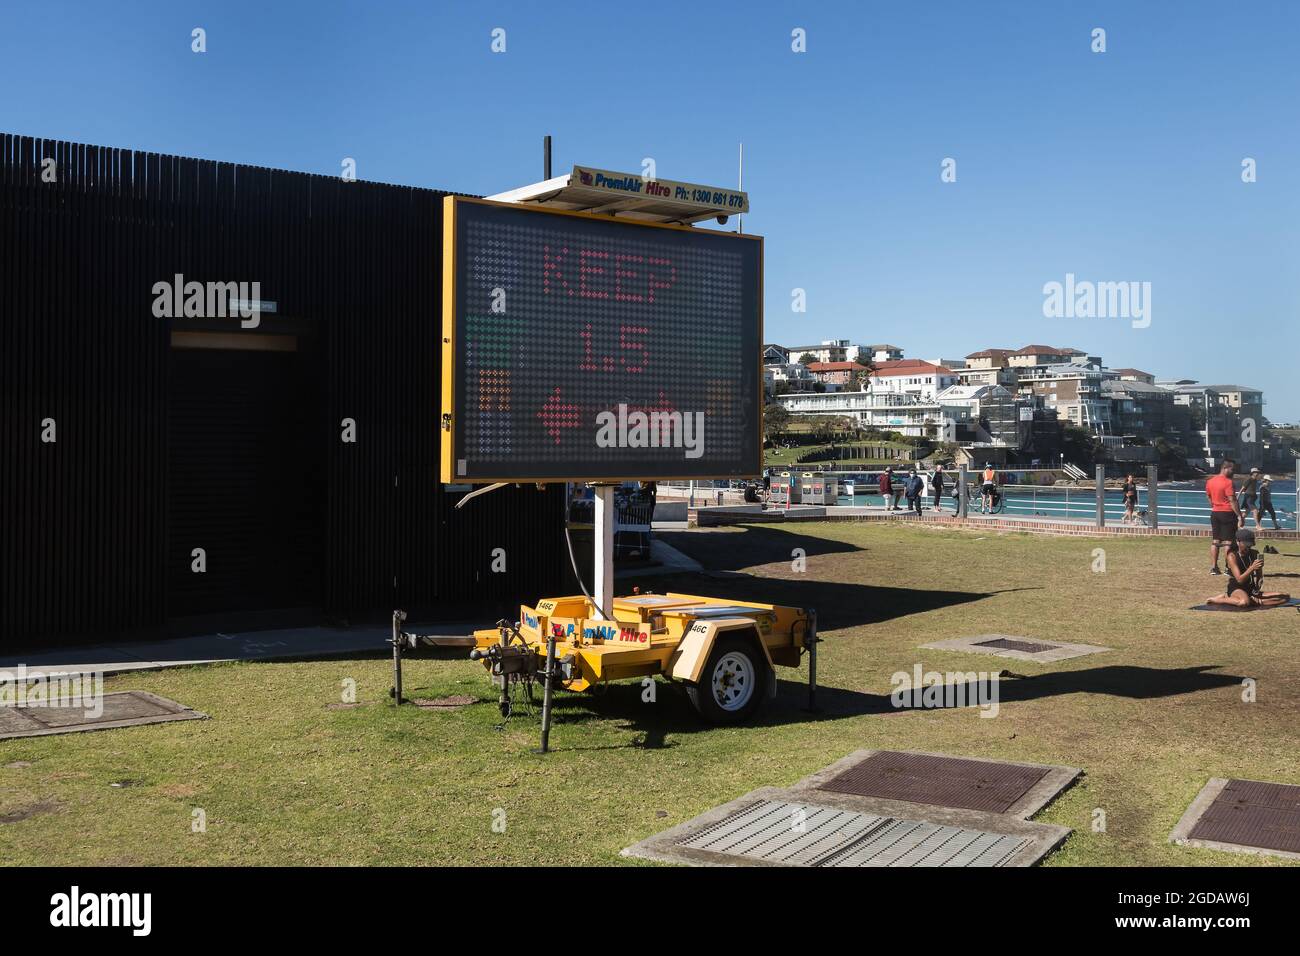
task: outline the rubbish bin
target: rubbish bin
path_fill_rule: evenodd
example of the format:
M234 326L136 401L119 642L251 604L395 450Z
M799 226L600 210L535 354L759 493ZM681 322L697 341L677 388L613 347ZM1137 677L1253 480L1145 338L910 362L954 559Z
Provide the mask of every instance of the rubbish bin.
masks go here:
M819 505L834 504L833 494L834 480L830 482L832 490L828 495L827 487L828 483L824 473L804 473L801 477L801 487L800 500L801 504Z
M801 491L800 476L787 472L783 472L773 477L770 492L770 504L786 507L800 502Z

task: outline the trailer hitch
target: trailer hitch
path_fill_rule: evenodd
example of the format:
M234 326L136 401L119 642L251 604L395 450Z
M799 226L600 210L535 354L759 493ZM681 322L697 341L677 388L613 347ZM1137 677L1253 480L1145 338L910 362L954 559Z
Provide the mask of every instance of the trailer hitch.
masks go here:
M510 638L506 633L510 626L501 621L502 642L485 648L476 648L468 654L471 660L488 662L489 673L499 689L498 707L503 720L508 720L513 712L512 688L523 683L531 701L531 686L537 674L537 656L529 646L521 641L518 645L509 643ZM516 627L512 633L517 636L518 632Z

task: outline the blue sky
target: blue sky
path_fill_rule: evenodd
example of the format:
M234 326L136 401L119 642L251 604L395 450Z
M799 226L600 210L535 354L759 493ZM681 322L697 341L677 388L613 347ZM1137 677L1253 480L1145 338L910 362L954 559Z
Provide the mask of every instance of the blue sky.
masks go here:
M960 356L979 348L1037 343L1077 347L1157 374L1261 387L1273 420L1300 420L1300 3L1181 2L684 3L300 2L3 2L0 35L0 130L337 175L352 156L360 178L487 194L540 179L542 134L554 134L557 171L575 162L634 172L652 156L662 177L734 186L739 142L745 142L745 183L753 206L744 228L766 236L766 339L785 342L839 338L901 345L911 357ZM1082 280L1151 282L1151 325L1139 330L1123 319L1045 319L1042 286L1068 273ZM941 183L939 164L949 156L957 161L957 182ZM207 30L208 53L190 52L194 27ZM791 52L791 29L807 30L807 53ZM807 313L791 312L791 289L806 289ZM1257 160L1258 182L1240 181L1244 157ZM491 53L491 30L506 30L506 53ZM1094 27L1106 29L1106 53L1089 49Z

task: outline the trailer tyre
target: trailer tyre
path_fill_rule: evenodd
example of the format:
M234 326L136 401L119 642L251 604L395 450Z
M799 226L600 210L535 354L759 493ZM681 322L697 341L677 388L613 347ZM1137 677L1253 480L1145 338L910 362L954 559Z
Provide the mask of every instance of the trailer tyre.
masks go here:
M687 694L696 712L707 722L719 724L739 723L752 717L762 706L768 679L766 660L752 639L738 634L719 636L702 671L699 682L687 685Z

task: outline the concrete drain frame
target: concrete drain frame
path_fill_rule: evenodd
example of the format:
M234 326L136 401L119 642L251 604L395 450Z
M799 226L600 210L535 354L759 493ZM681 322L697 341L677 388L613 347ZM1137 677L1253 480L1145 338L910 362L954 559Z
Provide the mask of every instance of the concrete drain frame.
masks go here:
M1002 811L972 810L936 804L900 800L876 796L859 796L873 811L897 815L920 812L928 814L950 813L959 814L951 820L959 821L964 814L982 814L1000 817L1008 816L1028 820L1052 802L1082 775L1082 770L1072 767L1029 763L916 751L863 750L852 753L796 783L791 789L792 794L812 790L826 792L824 786L872 758L894 755L951 761L955 764L987 764L991 772L998 768L1018 768L1042 772L1041 776Z
M85 713L83 706L0 706L0 740L15 739L120 728L184 720L207 719L207 715L175 701L141 690L110 692L102 695L103 714L100 719L68 719L77 712Z
M951 650L981 654L1034 662L1049 663L1109 651L1108 647L1061 641L1029 638L1000 634L981 635L943 640L920 645L921 649ZM1043 650L1032 650L1020 649L1029 646L1048 648Z
M1215 777L1209 780L1186 810L1170 835L1169 842L1182 846L1262 856L1272 856L1289 860L1300 860L1300 852L1195 836L1196 832L1203 834L1211 827L1201 825L1208 812L1220 810L1231 797L1233 785L1272 788L1292 794L1300 806L1300 786ZM1292 826L1300 825L1300 810L1285 812ZM1276 819L1280 812L1275 810L1273 814L1275 824L1283 821Z
M858 797L813 789L797 791L768 787L754 791L623 850L621 855L660 862L699 866L1032 866L1054 849L1071 833L1067 827L1035 823L1010 816L909 805L907 814L885 813ZM744 849L723 852L705 847L712 835L727 833L733 827L732 844L760 840L771 848L763 855ZM819 833L816 828L828 810L834 814L829 825L841 827L839 832ZM765 829L758 836L739 832L747 814L753 817L753 826ZM800 809L804 818L794 816Z
M858 750L787 788L762 787L621 851L623 856L694 866L859 866L1022 867L1036 864L1065 840L1071 828L1029 820L1082 774L1076 768L1018 763L1009 766L1043 771L1042 777L1001 813L887 799L823 789L825 784L877 754L904 754L1007 767L1009 762L914 752Z

